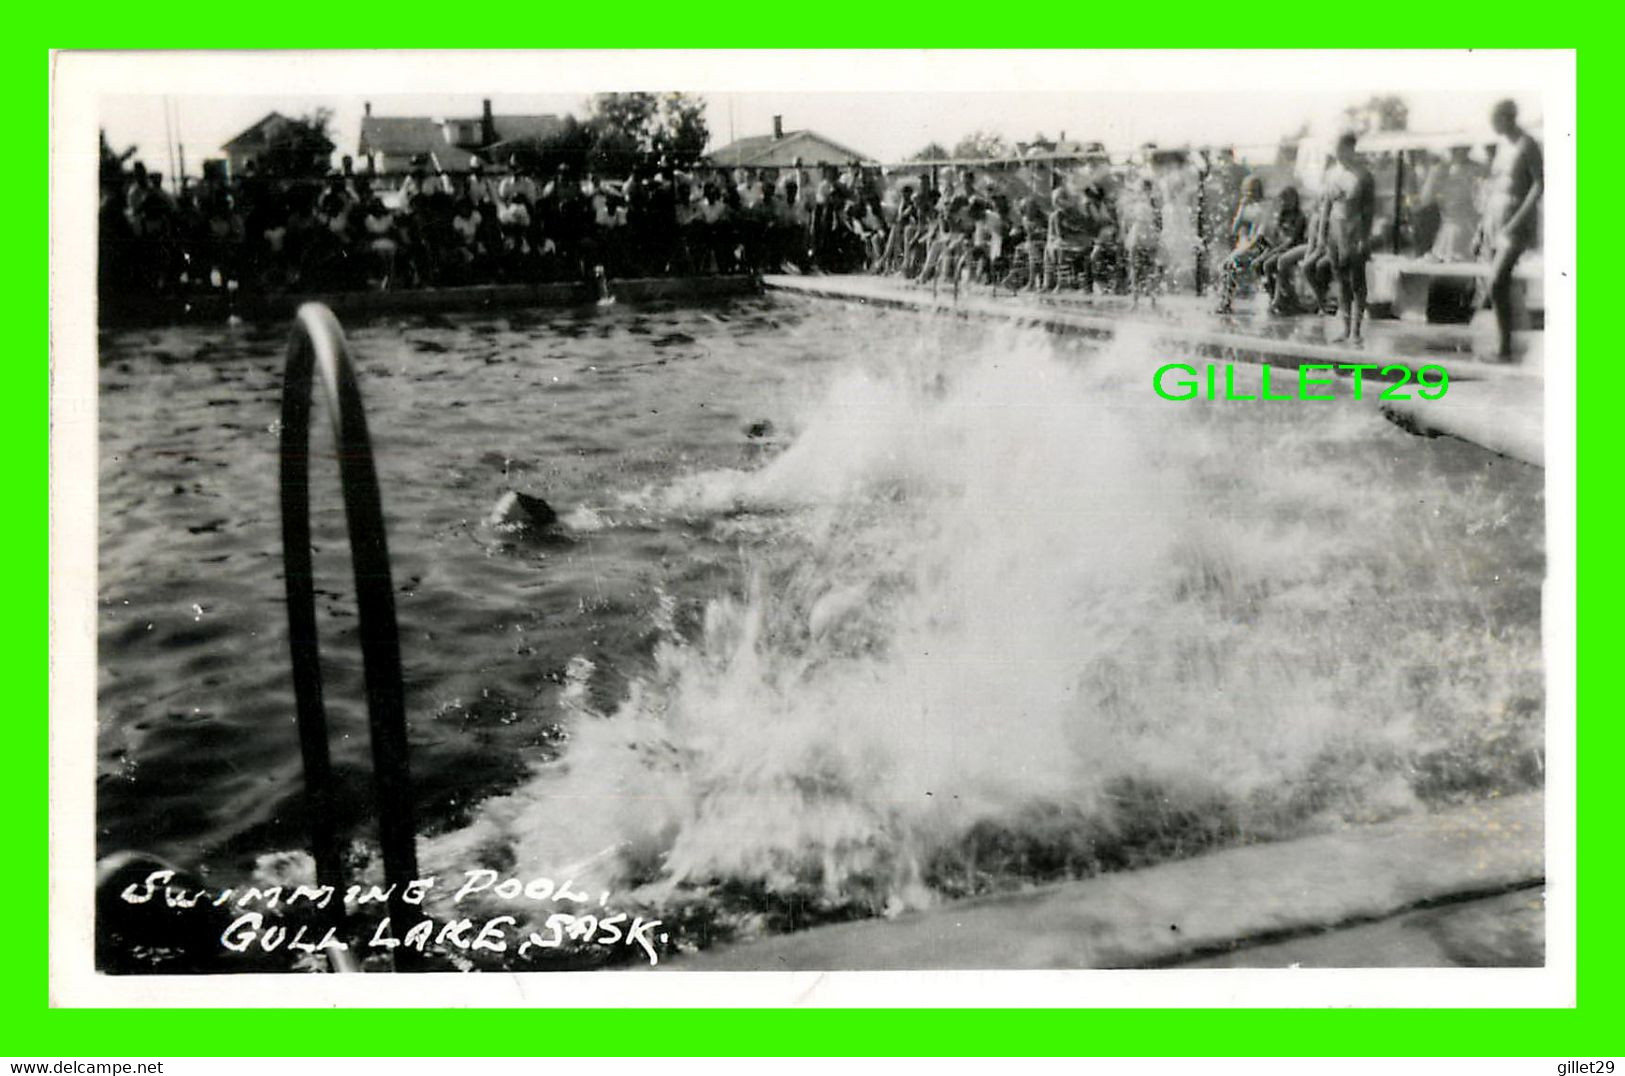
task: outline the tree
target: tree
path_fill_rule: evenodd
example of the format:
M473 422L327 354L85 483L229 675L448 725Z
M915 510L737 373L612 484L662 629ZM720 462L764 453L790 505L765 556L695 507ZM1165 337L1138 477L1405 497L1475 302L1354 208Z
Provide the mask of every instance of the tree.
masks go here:
M328 172L335 145L327 134L332 115L331 110L321 108L300 118L284 119L266 128L264 148L258 158L258 171L266 177L284 179L322 177Z
M641 146L653 137L659 100L654 93L599 93L592 98L588 123L600 132L614 134Z
M1408 117L1408 107L1402 98L1396 95L1374 95L1363 104L1346 108L1343 113L1350 128L1361 135L1375 131L1402 131L1407 129Z
M99 131L100 171L101 183L106 184L122 185L124 169L124 163L136 153L136 147L132 144L121 153L115 152L108 140L105 130Z
M654 153L665 155L674 163L687 164L697 160L704 151L710 135L704 116L706 103L702 98L688 94L673 92L661 96L658 120L651 148Z
M529 140L524 144L515 148L515 154L523 163L547 176L553 175L560 164L567 164L579 174L585 169L595 140L594 130L567 113L558 131L544 138Z
M592 134L592 145L587 156L593 167L605 171L623 171L642 157L662 154L680 163L690 163L701 155L709 138L709 132L704 117L706 102L697 96L674 92L662 94L636 92L599 94L592 98L588 125Z
M910 161L927 161L947 159L950 155L948 151L939 143L932 141L911 156Z
M1282 134L1277 144L1275 158L1275 163L1279 166L1292 166L1298 159L1300 147L1312 132L1312 125L1305 119L1294 131Z
M1009 146L1002 137L995 133L982 130L976 130L961 138L953 149L952 156L956 158L971 158L984 159L1012 156Z
M645 143L629 131L621 130L608 126L598 126L590 129L592 140L587 155L587 165L590 170L601 175L617 175L627 173L648 152Z

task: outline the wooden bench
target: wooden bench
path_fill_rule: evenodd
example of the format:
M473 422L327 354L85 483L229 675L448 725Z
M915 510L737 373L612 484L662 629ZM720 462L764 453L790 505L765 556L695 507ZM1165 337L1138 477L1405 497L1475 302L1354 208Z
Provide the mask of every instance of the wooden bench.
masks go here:
M1368 304L1375 313L1414 322L1463 322L1471 320L1488 303L1484 287L1491 269L1490 262L1445 262L1377 255L1367 264ZM1513 298L1516 329L1540 328L1544 322L1543 267L1539 254L1524 255L1514 272Z

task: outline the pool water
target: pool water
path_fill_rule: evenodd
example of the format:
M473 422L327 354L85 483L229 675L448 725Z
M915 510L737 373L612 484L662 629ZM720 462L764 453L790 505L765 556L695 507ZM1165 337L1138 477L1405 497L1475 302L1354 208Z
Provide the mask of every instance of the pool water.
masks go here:
M675 923L679 947L869 915L1540 787L1544 713L1539 617L1544 535L1543 472L1456 441L1413 438L1358 403L1169 403L1151 392L1150 371L1169 357L1141 339L1085 344L1032 331L781 297L716 305L397 319L350 326L389 519L425 874L486 866L526 877L569 875ZM305 830L282 593L275 459L283 327L107 332L101 340L98 846L156 851L223 883L248 875L261 854L300 848ZM313 491L321 631L345 827L369 836L366 722L336 468L317 466ZM484 518L509 488L545 498L563 518L542 540L515 538Z

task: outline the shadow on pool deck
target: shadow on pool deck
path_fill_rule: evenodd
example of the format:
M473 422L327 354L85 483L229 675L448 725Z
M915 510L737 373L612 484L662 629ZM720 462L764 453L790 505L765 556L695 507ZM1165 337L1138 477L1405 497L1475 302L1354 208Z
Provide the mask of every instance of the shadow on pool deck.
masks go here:
M1073 969L1175 967L1530 966L1543 962L1544 796L1534 793L1278 843L1242 847L1140 870L952 904L891 919L842 924L740 945L660 965L680 970L777 970Z
M1038 325L1051 331L1110 337L1132 326L1172 352L1169 357L1266 364L1284 368L1330 363L1400 363L1415 369L1430 363L1449 369L1451 388L1441 400L1372 401L1408 430L1422 434L1455 436L1516 459L1544 466L1544 334L1538 330L1515 333L1516 362L1499 363L1488 356L1494 341L1487 325L1427 325L1395 320L1368 319L1364 344L1357 347L1334 340L1341 327L1337 319L1313 314L1278 318L1255 307L1230 315L1213 314L1211 297L1163 296L1155 308L1118 296L990 292L984 287L954 295L951 289L914 285L896 278L868 276L773 276L762 278L769 289L860 303Z

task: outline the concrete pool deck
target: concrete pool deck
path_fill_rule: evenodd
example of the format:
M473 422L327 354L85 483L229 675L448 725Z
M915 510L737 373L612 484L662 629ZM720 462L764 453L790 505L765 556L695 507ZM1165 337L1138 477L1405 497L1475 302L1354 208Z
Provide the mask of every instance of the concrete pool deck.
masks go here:
M1532 793L1270 844L1243 846L1138 870L959 902L896 917L833 925L733 946L661 964L679 970L928 970L1319 966L1323 967L1538 966L1544 962L1544 796Z
M315 293L304 292L240 293L233 297L216 290L160 298L131 309L110 309L102 313L113 324L185 321L220 322L233 315L249 321L280 320L292 317L304 302L321 302L341 318L362 318L395 314L475 313L531 307L562 308L595 306L596 295L587 283L560 282L340 291ZM611 283L616 300L633 303L657 301L694 302L756 294L762 288L757 278L748 275L700 276L615 279Z
M1444 366L1452 377L1449 391L1441 400L1371 401L1408 429L1421 434L1455 436L1504 455L1544 466L1544 333L1531 330L1514 334L1515 361L1504 364L1485 358L1493 343L1486 325L1424 325L1392 320L1369 319L1364 346L1358 348L1332 340L1337 319L1313 315L1281 318L1238 304L1238 314L1213 314L1211 297L1169 296L1135 308L1127 297L1063 293L1056 295L993 293L982 287L955 296L951 289L915 285L892 277L768 275L761 279L770 290L879 306L1036 325L1048 330L1107 338L1128 330L1146 333L1155 344L1175 350L1170 358L1195 358L1293 368L1308 364L1370 362Z

